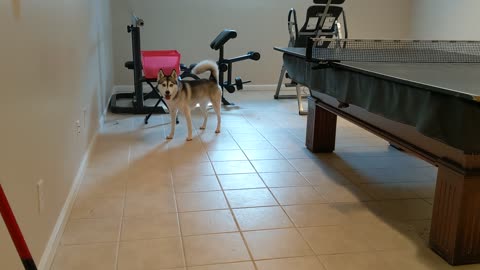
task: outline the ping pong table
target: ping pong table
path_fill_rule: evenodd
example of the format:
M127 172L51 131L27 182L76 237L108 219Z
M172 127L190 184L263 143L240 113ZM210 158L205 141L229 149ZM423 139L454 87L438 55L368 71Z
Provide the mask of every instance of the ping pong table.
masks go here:
M445 57L451 61L439 61L430 59L433 63L426 61L403 61L404 53L400 53L398 59L383 60L385 51L373 52L373 61L363 61L367 52L360 52L354 57L345 57L354 61L341 61L343 55L336 55L334 62L317 56L327 53L339 54L335 49L322 49L318 52L311 48L274 48L282 53L285 66L291 78L310 88L311 95L308 101L308 116L306 138L306 145L309 150L316 153L324 153L333 152L335 148L336 124L339 116L385 139L393 145L412 153L438 167L438 171L430 236L430 247L450 264L455 265L480 263L480 60L478 55L463 55L447 51Z

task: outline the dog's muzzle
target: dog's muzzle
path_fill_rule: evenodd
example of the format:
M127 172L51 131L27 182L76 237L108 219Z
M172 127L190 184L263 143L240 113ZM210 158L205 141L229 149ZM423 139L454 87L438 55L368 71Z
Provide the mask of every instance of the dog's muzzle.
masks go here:
M166 100L170 100L171 96L170 91L166 91L165 94L165 98Z

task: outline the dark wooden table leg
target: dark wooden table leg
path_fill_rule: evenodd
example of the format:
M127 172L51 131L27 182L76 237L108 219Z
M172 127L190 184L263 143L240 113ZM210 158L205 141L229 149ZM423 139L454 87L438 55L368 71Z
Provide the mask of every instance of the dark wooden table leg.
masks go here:
M430 244L431 248L452 265L459 265L476 263L480 263L480 175L465 175L450 168L443 165L439 165L435 195L430 236Z
M308 118L307 123L306 142L306 146L311 152L316 153L329 153L334 151L335 147L337 116L321 107L317 104L314 98L309 97L308 102Z

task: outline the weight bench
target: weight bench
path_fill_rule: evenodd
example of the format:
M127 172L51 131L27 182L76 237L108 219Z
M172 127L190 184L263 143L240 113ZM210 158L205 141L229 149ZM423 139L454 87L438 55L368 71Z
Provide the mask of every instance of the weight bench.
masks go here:
M237 90L242 90L244 84L252 82L250 81L242 81L241 77L236 77L234 84L232 78L232 67L233 63L242 61L247 60L251 60L258 61L261 57L260 53L251 51L244 55L232 58L224 58L224 47L227 42L237 37L237 32L234 30L226 29L221 32L210 44L211 49L219 51L219 58L217 62L219 69L219 84L222 89L222 103L225 105L235 105L225 99L223 91L226 90L230 93L233 93ZM227 72L227 77L225 82L225 72Z
M289 12L288 17L288 27L290 38L288 47L307 47L307 43L308 39L313 37L342 38L341 25L338 18L343 17L344 38L348 38L348 32L345 12L341 5L346 1L344 0L314 0L314 6L311 6L307 9L306 20L300 31L298 28L296 10L292 8ZM296 98L298 102L299 112L300 115L307 115L307 111L303 110L301 85L294 81L285 84L286 87L296 87L297 95L280 95L280 93L283 83L284 78L289 78L286 68L283 65L282 67L274 99L289 99ZM321 46L328 46L328 44L324 44Z
M160 113L164 114L166 113L165 109L161 106L152 107L145 104L145 101L149 99L158 99L162 98L158 94L153 85L154 79L144 78L143 73L140 31L144 25L144 21L136 16L132 16L132 23L127 26L127 32L131 34L132 46L132 52L133 60L125 63L125 67L128 69L133 70L134 78L134 91L130 93L119 93L112 95L109 106L112 113L123 114L137 114ZM147 83L152 89L152 91L148 93L144 93L143 88L143 83ZM131 101L126 104L120 104L120 100L126 100Z
M187 78L200 79L190 72L192 66L189 68L184 65L180 64L180 60L181 56L179 52L175 50L147 51L141 51L141 45L140 30L144 25L144 21L136 16L132 16L132 24L127 26L127 32L131 33L132 41L132 49L133 61L129 61L125 63L126 69L133 70L134 76L134 92L130 93L118 93L113 95L109 105L111 113L122 114L147 114L145 121L146 125L153 113L163 114L167 113L168 108L157 88L154 84L157 82L158 70L163 69L166 74L170 74L172 70L182 71L181 78ZM146 106L145 101L150 99L158 99L157 103L153 106ZM148 93L144 93L143 86L144 82L151 87L152 91ZM132 101L126 106L121 106L118 101L122 99ZM159 106L162 102L165 106Z

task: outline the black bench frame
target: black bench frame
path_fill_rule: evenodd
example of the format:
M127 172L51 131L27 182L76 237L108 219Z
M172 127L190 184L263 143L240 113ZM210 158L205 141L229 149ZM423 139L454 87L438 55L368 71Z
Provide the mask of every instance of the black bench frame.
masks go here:
M260 53L251 51L244 55L232 58L225 58L225 50L224 46L228 41L237 37L237 31L229 29L225 29L212 41L210 45L211 49L219 51L219 58L217 62L219 69L219 84L222 89L222 103L225 105L235 105L224 98L224 90L230 93L233 93L237 90L243 90L243 84L249 83L252 81L242 81L241 77L236 77L234 84L232 77L233 63L234 63L246 60L251 60L258 61L261 57ZM227 79L225 82L225 72L227 72Z

